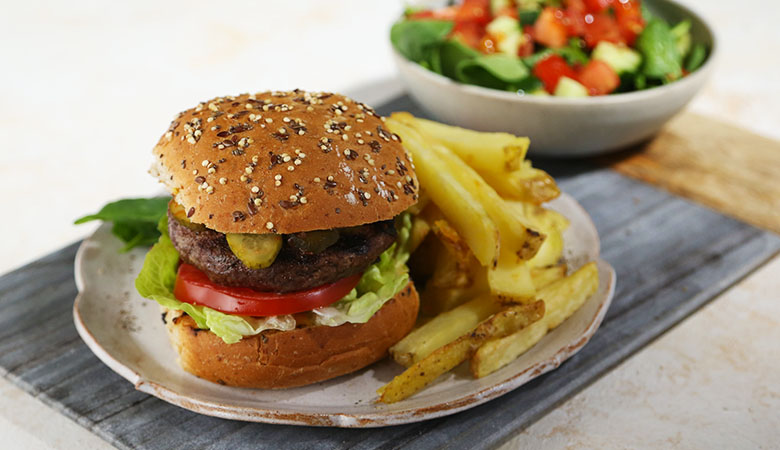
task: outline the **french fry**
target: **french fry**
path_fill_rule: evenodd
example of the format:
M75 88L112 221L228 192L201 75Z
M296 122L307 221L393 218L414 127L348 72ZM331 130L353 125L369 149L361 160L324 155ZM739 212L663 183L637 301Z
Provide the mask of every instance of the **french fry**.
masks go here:
M412 217L412 225L410 233L409 244L410 252L413 253L422 243L428 235L431 230L431 225L426 221L424 217L420 215L417 215Z
M506 133L493 133L479 132L423 119L417 118L406 112L400 112L391 114L391 119L401 122L449 148L460 158L476 170L482 172L509 172L521 168L530 142L527 137L519 137Z
M440 376L468 359L478 347L491 338L502 337L522 329L539 320L544 314L545 307L543 301L539 301L534 304L515 306L500 311L478 325L474 330L463 335L454 341L437 349L423 359L417 362L387 384L378 390L380 403L394 403L409 397L420 390Z
M566 264L562 263L561 264L534 268L531 269L531 277L535 287L536 287L537 291L562 278L566 276Z
M499 230L476 195L464 185L459 173L454 173L438 157L437 153L431 151L431 147L416 130L396 120L387 119L387 126L402 137L405 146L413 155L417 176L431 200L445 213L446 217L468 244L477 259L483 265L488 265L497 260L499 245Z
M544 317L539 321L526 328L505 337L489 340L479 347L472 357L470 363L470 369L473 376L477 378L483 377L499 369L512 361L532 347L546 335L548 331L554 329L581 307L585 302L598 288L599 281L597 268L595 263L591 262L570 275L554 282L538 291L537 298L545 302L546 310Z
M415 329L400 341L394 345L389 350L396 362L407 367L426 357L435 350L453 341L463 334L471 330L486 318L500 310L500 306L488 295L478 297L451 310L438 315L420 327Z
M420 294L421 312L423 315L432 316L452 309L483 294L489 293L490 289L487 280L487 270L481 266L473 268L473 282L471 286L464 288L443 288L436 286L430 282L426 283L424 288Z
M447 251L442 253L430 281L433 286L444 288L466 288L472 285L474 280L474 268L479 265L467 244L446 220L441 219L435 221L432 225L432 230Z
M547 236L541 247L534 257L527 262L528 266L533 269L557 264L561 259L563 251L563 240L562 233L556 230L549 230L546 235Z

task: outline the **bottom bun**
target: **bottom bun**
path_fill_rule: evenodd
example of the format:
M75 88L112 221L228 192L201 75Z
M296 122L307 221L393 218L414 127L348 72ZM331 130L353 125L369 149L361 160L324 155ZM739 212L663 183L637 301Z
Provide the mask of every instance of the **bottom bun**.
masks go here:
M192 318L177 311L167 312L166 326L172 344L180 356L179 363L183 369L197 376L219 384L242 387L272 389L301 386L325 380L356 371L383 358L390 347L410 332L415 323L419 306L418 294L411 282L390 300L364 324L345 324L336 327L320 326L305 326L288 331L268 330L255 336L247 337L234 344L227 344L210 331L199 329Z

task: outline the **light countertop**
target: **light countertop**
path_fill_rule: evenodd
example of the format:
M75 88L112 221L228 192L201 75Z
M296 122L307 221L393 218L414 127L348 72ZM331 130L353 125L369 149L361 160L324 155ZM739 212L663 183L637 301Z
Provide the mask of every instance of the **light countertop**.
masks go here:
M2 198L0 273L7 272L88 234L94 225L72 226L73 219L119 197L152 195L161 189L146 172L151 160L151 148L176 112L215 95L272 89L299 88L340 91L375 104L398 90L387 37L390 22L402 11L400 2L347 0L280 2L156 2L145 0L121 4L78 0L65 3L5 2L0 20L0 51L5 63L0 75L0 190ZM780 358L780 258L776 258L507 443L506 448L772 448L780 444ZM773 81L780 66L780 3L760 1L686 0L712 22L720 37L720 61L711 82L689 108L734 123L761 134L780 140L780 86ZM0 377L0 437L19 448L101 448L109 445Z

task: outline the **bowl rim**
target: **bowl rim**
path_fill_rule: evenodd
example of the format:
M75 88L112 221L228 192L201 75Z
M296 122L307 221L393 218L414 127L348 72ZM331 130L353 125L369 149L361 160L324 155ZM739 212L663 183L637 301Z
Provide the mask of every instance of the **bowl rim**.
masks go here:
M699 21L711 38L711 46L709 54L703 65L686 77L668 84L643 90L593 97L565 97L526 95L479 86L462 83L426 69L419 64L408 59L399 53L391 43L391 49L397 64L406 66L410 70L432 82L451 87L476 96L499 100L550 106L570 106L599 105L603 106L621 104L636 101L640 101L662 95L667 92L674 91L703 82L711 70L719 53L719 39L710 23L696 9L673 0L654 0L650 2L660 1L680 10L684 16Z

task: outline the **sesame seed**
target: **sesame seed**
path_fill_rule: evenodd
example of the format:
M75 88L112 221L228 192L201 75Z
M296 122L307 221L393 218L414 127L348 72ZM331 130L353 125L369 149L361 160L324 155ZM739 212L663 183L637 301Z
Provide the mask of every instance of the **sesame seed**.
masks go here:
M320 181L322 180L318 177L316 177L312 180L316 183L322 182Z
M209 168L207 172L210 174L214 174L216 172L216 168L212 166L212 167Z
M219 128L216 126L215 126L211 127L212 132L213 131L215 131Z
M299 200L300 203L302 204L306 204L307 202L307 198L304 196L302 196Z
M295 166L296 165L300 165L302 163L301 159L297 159L297 157L294 161Z
M363 194L365 198L365 199L369 199L371 198L371 194L367 192Z
M219 180L219 183L223 185L225 185L227 183L227 179L225 177L221 177Z
M251 189L252 192L254 193L258 193L260 189L259 188L258 186L253 186Z
M342 140L347 141L348 139L348 135L344 134L342 134Z
M211 111L215 111L215 112L219 110L219 107L215 104L214 103L210 103L208 106L208 107Z
M262 203L262 199L260 198L255 198L253 201L253 202L256 206L260 206Z
M275 175L274 179L276 180L280 180L282 179L282 175L278 174L276 175Z
M284 117L283 120L283 122L288 123L290 122L290 118L288 117Z
M362 139L358 139L358 144L363 144L366 142Z
M248 104L245 104L245 108L248 109L253 109L254 106L250 103L246 103Z
M217 148L221 150L226 148L225 147L223 144L219 144Z
M402 188L402 184L399 180L396 184L396 185L398 188Z
M192 171L193 176L194 175L197 175L198 174L198 170L196 169Z
M329 181L334 181L334 177L332 176L328 176L327 179Z
M253 172L253 168L251 166L247 166L245 169L246 174L252 174Z
M285 154L285 156L283 156L283 162L288 162L292 159L291 158L290 156Z
M267 118L266 117L265 122L269 124L273 122L273 119L271 118Z
M289 198L291 202L292 200L293 202L298 200L298 199L297 195L293 194L292 196L291 194Z
M252 157L252 161L253 163L257 163L259 161L259 157L256 155Z
M315 109L311 106L307 106L306 110L309 112L315 111L313 110Z
M279 186L281 186L281 181L277 180L276 180L274 184L278 187Z
M214 192L214 188L211 186L207 186L209 187L205 187L207 188L205 189L208 194L212 194Z
M290 171L294 171L295 169L296 168L292 165L291 165L287 167L287 170Z
M187 142L191 144L195 144L197 142L194 137L190 136L187 138Z
M273 223L269 221L269 222L266 223L266 228L269 230L273 229L274 227Z
M242 174L240 177L240 181L244 182L248 179L247 178L246 176Z

